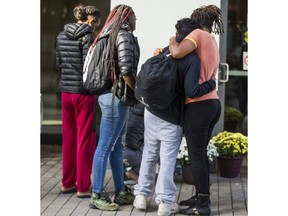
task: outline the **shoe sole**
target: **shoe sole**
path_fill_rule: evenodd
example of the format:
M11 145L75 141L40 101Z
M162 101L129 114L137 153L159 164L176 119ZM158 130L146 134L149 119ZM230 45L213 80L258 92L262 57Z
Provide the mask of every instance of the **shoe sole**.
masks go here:
M133 204L134 208L141 210L146 210L147 208L147 206L141 205L137 205Z
M119 209L119 207L118 207L114 209L102 209L98 207L93 204L89 203L89 207L92 209L97 209L103 211L115 211Z
M179 212L179 208L175 209L172 209L168 212L160 212L162 211L158 212L157 211L157 216L168 216L177 215L175 214Z
M157 214L157 216L175 216L177 214L175 213L166 214L168 213L164 214Z
M77 198L83 199L87 198L91 198L91 195L77 195Z
M162 214L157 214L157 216L172 216L176 215L177 212L173 213L175 212L173 212L169 214L166 213Z
M76 187L73 188L68 190L60 190L60 193L63 194L67 194L76 193L77 191Z

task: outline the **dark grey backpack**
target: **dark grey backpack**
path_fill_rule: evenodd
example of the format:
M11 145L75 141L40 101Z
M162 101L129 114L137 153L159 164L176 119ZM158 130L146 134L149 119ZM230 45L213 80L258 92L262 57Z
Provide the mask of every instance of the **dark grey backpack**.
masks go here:
M108 44L109 34L108 36L103 37L98 40L97 41L97 37L90 47L86 56L83 69L83 85L86 90L95 95L99 95L105 91L111 89L112 85L113 85L114 79L113 73L115 73L115 69L111 70L111 60L109 54L110 54L109 49L109 42Z
M147 107L157 111L165 110L171 103L174 100L178 93L178 78L177 63L169 53L168 47L165 47L161 53L148 59L141 67L141 69L137 75L136 79L135 92L135 97L142 103Z

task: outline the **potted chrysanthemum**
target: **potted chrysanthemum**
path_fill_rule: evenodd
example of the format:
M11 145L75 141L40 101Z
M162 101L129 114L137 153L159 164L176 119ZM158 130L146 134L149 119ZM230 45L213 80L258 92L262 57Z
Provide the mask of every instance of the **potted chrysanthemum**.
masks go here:
M182 139L179 149L177 157L178 160L180 161L181 165L187 164L191 163L189 161L188 149L186 141L186 138L184 137L182 137Z
M186 139L183 135L182 140L179 149L177 157L177 160L181 162L180 163L182 168L182 173L183 181L188 184L194 184L194 182L191 170L191 166L189 160L188 148L187 145Z
M184 182L190 184L194 184L193 181L193 177L191 171L188 150L187 143L185 137L183 137L180 145L177 157L177 159L180 163L182 168L182 173ZM216 146L214 146L212 141L210 139L210 141L207 147L207 154L210 164L210 172L215 172L216 170L216 164L214 160L215 158L219 156Z
M225 131L220 133L213 137L210 141L211 145L214 145L216 148L218 153L217 162L219 172L221 177L228 177L230 178L237 177L240 171L243 160L243 158L247 155L248 151L248 137L242 134L242 133Z

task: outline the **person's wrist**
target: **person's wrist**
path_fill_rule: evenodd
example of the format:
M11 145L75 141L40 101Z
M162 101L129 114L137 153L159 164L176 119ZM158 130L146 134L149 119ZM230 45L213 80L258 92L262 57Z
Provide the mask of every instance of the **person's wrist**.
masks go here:
M216 80L214 79L212 79L208 81L208 83L211 88L215 88L216 86Z

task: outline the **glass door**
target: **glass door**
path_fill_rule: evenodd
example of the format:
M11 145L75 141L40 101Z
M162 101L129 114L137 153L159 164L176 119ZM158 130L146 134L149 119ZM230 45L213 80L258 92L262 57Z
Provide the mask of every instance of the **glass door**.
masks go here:
M247 17L248 13L247 0L229 0L228 3L227 35L227 44L226 61L228 64L230 69L229 74L229 80L226 84L225 97L224 122L224 130L235 132L241 132L247 135L247 119L248 111L247 107L248 89L247 84L248 80L248 22Z

